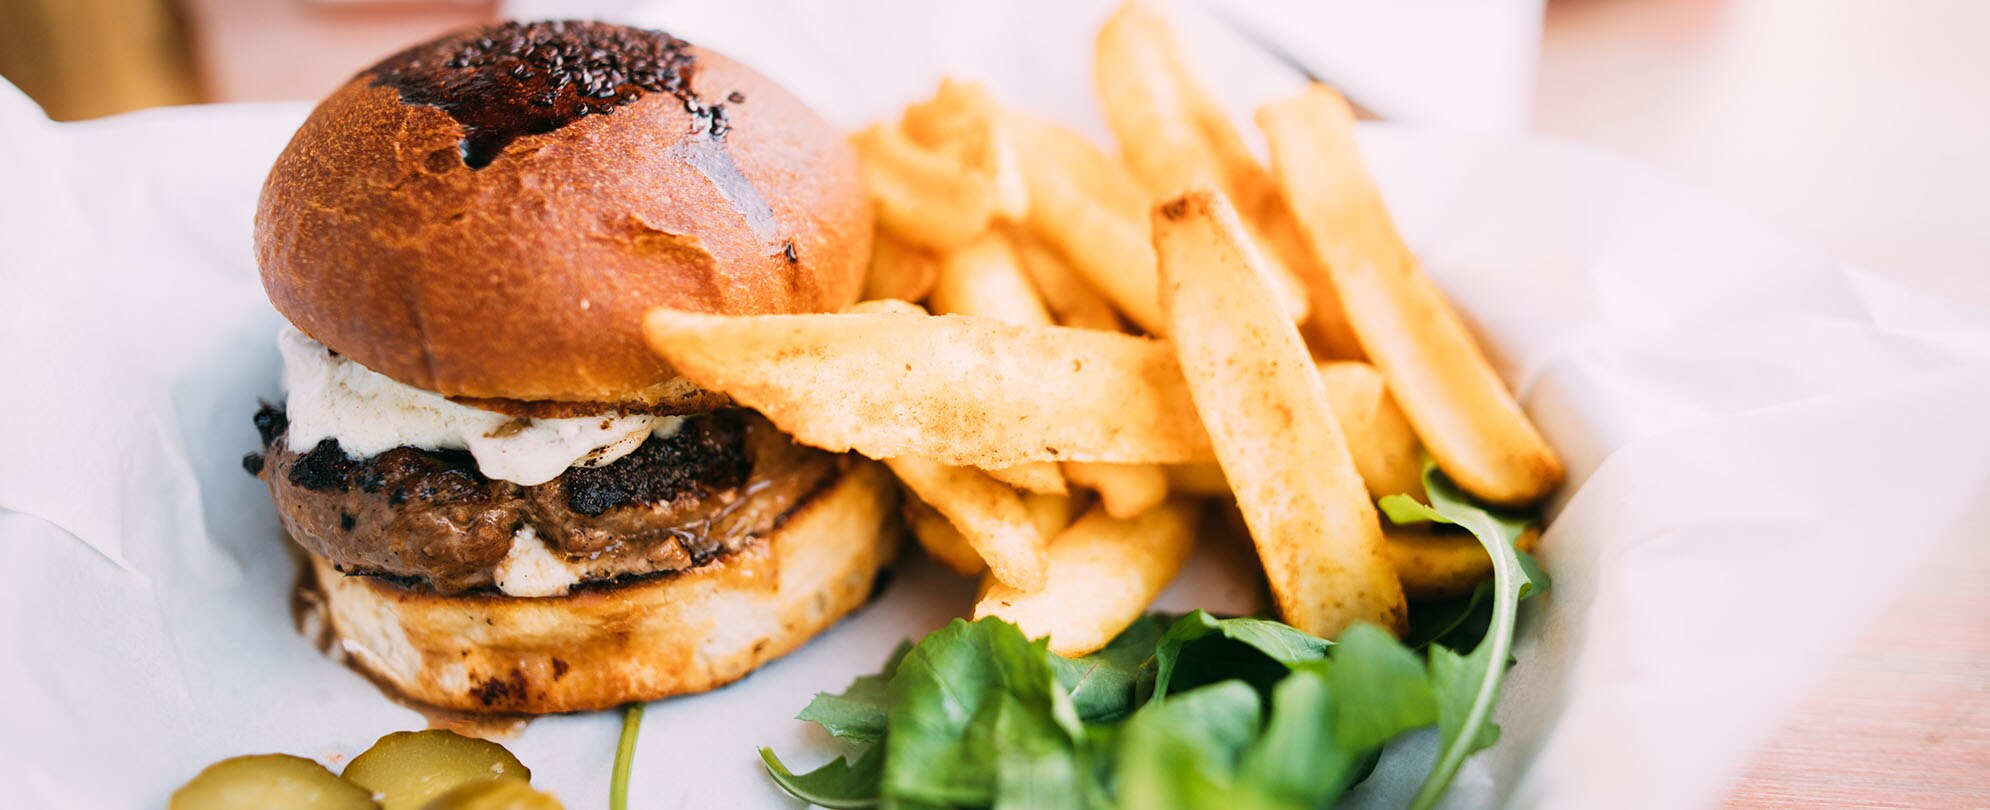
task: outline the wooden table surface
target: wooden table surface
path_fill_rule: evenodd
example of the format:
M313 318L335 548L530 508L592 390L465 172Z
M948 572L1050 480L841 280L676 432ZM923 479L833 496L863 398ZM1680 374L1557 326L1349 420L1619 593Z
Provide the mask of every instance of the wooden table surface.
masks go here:
M1805 0L1552 0L1548 6L1533 118L1537 131L1605 146L1749 209L1799 239L1897 282L1990 311L1990 52L1980 45L1990 26L1990 2L1957 1ZM1872 626L1845 630L1857 638L1847 655L1823 675L1731 787L1724 805L1739 808L1990 808L1990 527L1971 542L1935 549L1910 586Z

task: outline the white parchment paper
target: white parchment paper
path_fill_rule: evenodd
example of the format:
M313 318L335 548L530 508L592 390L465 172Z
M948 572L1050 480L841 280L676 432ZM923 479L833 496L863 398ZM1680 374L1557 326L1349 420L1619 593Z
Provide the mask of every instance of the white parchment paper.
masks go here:
M1542 552L1557 587L1528 610L1496 748L1471 762L1450 801L1456 807L1688 807L1708 804L1787 708L1939 543L1981 538L1990 510L1990 319L1904 292L1769 234L1743 214L1579 146L1367 125L1361 141L1405 233L1483 338L1572 471ZM84 124L52 125L23 96L0 84L0 595L0 777L11 807L152 807L205 764L235 754L284 750L338 765L383 733L424 723L296 635L287 607L293 572L266 493L238 464L257 443L249 419L258 397L277 397L275 328L250 256L250 215L264 172L309 107L292 104L167 109ZM1007 100L1101 133L1088 79L1088 45L1101 3L897 7L893 14L858 14L836 4L750 2L674 5L658 24L760 66L844 126L889 113L950 71L985 79ZM812 727L789 719L812 695L874 668L893 645L967 610L971 587L910 555L880 602L734 687L651 706L636 755L634 807L791 807L763 776L753 747L771 743L799 767L837 750ZM507 744L572 808L603 805L618 717L599 714L539 719ZM1189 37L1237 111L1296 86L1293 79L1237 43L1197 26ZM1247 561L1205 548L1162 605L1247 611L1254 597ZM1428 738L1398 745L1354 803L1399 807L1421 774Z

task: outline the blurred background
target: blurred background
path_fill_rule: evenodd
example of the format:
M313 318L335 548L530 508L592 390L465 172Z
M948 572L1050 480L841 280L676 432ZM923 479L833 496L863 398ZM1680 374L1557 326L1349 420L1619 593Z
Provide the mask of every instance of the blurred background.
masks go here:
M1990 3L1971 0L1366 0L1204 0L1287 50L1389 119L1560 136L1604 146L1744 206L1785 231L1836 256L1948 297L1990 308L1990 130L1990 55L1980 45L1990 26ZM647 0L0 0L0 72L58 120L79 120L168 104L319 98L358 69L392 50L457 26L509 16L616 16L631 6L690 5Z
M1741 207L1786 234L1898 283L1990 311L1990 148L1990 1L1963 0L1198 0L1219 18L1322 75L1385 119L1514 135L1529 134L1581 141L1630 158ZM683 0L0 0L0 73L58 120L77 121L167 105L318 98L385 54L452 28L509 16L624 16L635 5L651 20L692 11ZM1990 590L1990 543L1944 553L1882 625L1858 631L1861 641L1735 785L1728 804L1743 807L1881 807L1990 806ZM768 4L729 1L695 13L733 13ZM835 14L834 4L804 0L791 4L813 14Z

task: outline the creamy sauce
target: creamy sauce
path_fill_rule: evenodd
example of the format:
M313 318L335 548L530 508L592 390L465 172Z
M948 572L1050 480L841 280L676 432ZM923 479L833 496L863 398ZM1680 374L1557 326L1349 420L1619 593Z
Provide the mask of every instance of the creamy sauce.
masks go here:
M546 597L566 595L580 580L580 573L563 557L555 553L540 539L532 525L525 525L515 533L511 547L505 559L496 566L493 576L496 587L508 596L519 597Z
M681 427L681 418L643 414L544 419L520 418L455 403L438 394L401 383L332 352L288 324L279 333L291 450L305 453L325 438L335 439L347 455L363 459L403 445L431 450L457 449L470 451L484 476L530 486L546 483L573 466L604 466L630 453L651 435L669 435Z

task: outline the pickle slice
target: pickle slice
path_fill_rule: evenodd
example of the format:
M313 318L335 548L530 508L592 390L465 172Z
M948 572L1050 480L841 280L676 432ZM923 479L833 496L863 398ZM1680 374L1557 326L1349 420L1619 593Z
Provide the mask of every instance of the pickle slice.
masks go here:
M563 810L561 803L549 795L536 790L523 780L510 778L491 778L459 785L423 806L423 810Z
M370 790L379 797L383 810L420 810L427 802L465 783L495 778L529 781L531 773L505 747L486 740L463 736L447 730L435 729L416 732L394 732L380 738L373 746L350 761L342 774L345 779Z
M369 790L339 777L315 761L285 754L266 754L234 757L212 764L172 794L169 804L170 810L363 810L380 810Z

